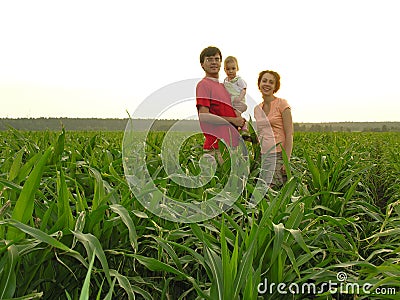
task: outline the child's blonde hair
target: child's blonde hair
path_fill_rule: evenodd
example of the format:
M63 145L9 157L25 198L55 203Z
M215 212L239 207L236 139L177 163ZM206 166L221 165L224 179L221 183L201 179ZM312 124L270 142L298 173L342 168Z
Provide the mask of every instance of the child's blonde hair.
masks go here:
M224 66L226 69L226 65L229 63L233 63L232 62L236 64L236 68L238 72L239 70L239 68L237 59L233 56L228 56L224 61Z

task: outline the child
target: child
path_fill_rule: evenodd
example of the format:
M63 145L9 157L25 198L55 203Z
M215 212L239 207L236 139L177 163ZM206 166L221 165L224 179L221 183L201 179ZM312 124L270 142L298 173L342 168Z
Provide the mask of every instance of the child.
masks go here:
M224 69L227 76L224 81L224 86L231 96L232 105L235 110L237 116L241 116L242 113L247 110L247 106L245 100L246 91L247 85L245 81L241 77L236 74L239 70L238 63L236 58L232 56L228 56L224 62ZM246 123L241 129L243 134L244 138L249 136Z

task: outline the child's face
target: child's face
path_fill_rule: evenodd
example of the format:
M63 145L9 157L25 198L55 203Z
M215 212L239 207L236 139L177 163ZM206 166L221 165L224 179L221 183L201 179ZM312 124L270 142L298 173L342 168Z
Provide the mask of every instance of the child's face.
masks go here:
M237 67L235 63L233 62L228 62L224 68L226 74L229 80L231 80L235 78L236 77Z

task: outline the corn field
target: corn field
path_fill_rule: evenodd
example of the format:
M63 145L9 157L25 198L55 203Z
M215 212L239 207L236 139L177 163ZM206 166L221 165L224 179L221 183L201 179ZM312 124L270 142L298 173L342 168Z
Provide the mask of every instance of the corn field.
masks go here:
M124 132L93 132L59 131L28 132L11 129L0 133L0 299L245 299L400 299L400 133L295 133L293 155L287 167L288 182L278 190L268 190L255 206L247 205L257 183L259 146L246 142L250 159L250 174L245 184L245 188L231 208L217 216L201 222L185 223L166 220L145 209L132 192L125 177L122 147ZM220 192L229 178L230 160L217 166L213 177L205 187L181 188L170 178L164 168L160 151L165 132L150 132L146 139L146 166L158 190L174 199L203 201ZM179 149L179 164L185 174L196 174L200 171L199 158L202 154L202 135L194 135Z

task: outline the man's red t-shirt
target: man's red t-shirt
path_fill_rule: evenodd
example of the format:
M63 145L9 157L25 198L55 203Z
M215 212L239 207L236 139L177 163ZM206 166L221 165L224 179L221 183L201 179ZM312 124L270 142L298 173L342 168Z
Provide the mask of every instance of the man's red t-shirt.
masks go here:
M196 91L196 107L203 106L208 107L211 114L227 117L236 117L236 113L232 107L230 94L225 89L224 85L215 80L208 78L204 78L197 84ZM238 146L239 134L236 128L231 123L221 124L213 124L205 122L199 122L205 137L205 141L203 147L205 149L218 149L218 139L223 139L227 145L234 146Z

